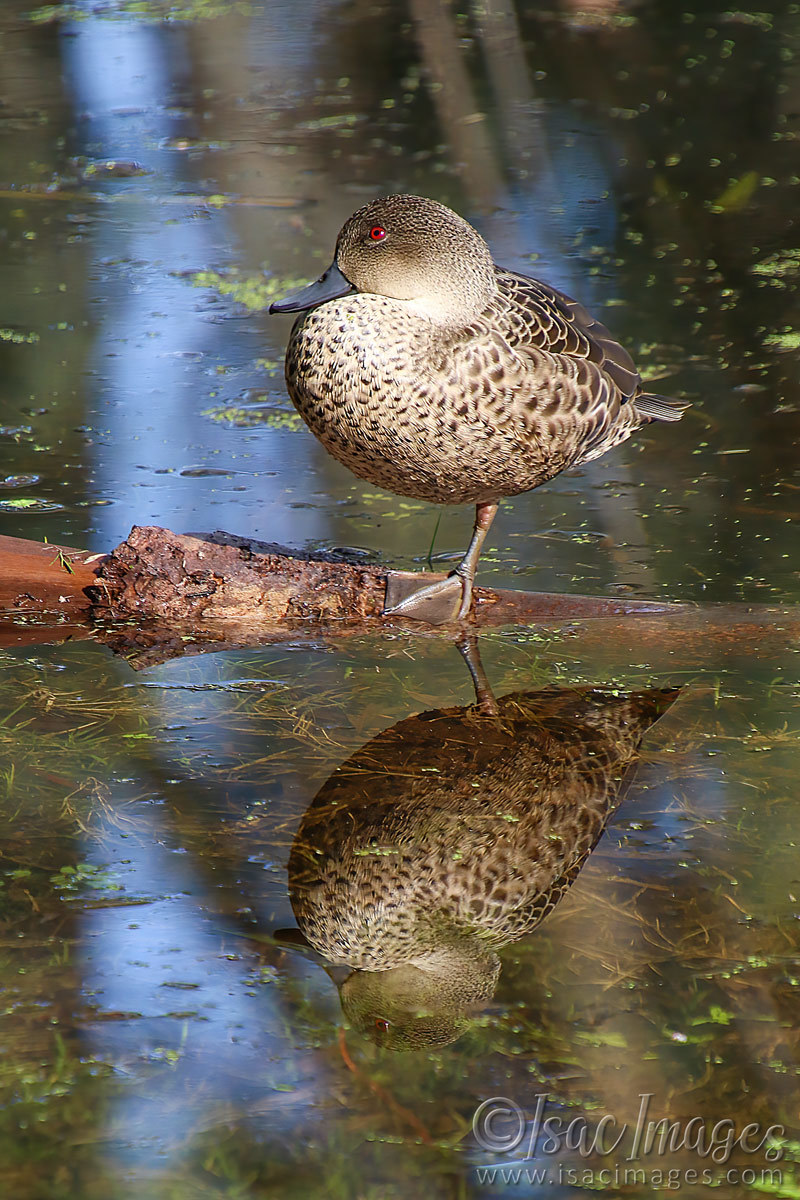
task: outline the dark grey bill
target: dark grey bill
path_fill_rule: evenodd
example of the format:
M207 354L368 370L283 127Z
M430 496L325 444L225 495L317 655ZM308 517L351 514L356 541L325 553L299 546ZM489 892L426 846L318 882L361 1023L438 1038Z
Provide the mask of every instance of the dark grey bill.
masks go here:
M316 282L282 300L274 302L269 309L269 313L292 313L311 309L326 302L346 295L356 290L340 271L334 261Z

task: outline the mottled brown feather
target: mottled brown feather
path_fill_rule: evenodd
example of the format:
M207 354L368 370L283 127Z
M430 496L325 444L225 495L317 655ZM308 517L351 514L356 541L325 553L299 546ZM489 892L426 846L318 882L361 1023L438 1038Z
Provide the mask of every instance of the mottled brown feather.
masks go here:
M623 441L644 422L677 418L683 406L662 398L648 399L630 355L581 304L541 281L495 267L483 238L457 214L423 197L393 196L368 204L346 223L337 242L337 265L358 290L305 313L295 324L287 352L286 375L290 396L304 419L330 452L358 476L391 491L439 503L489 503L538 487L568 467L593 459ZM371 244L369 231L378 222L388 233L380 245Z

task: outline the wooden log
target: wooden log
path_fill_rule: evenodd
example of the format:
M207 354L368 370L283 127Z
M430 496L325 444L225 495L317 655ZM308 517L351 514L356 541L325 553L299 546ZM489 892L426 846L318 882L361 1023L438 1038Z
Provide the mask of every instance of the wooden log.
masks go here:
M83 589L95 581L100 565L107 555L63 546L0 535L0 610L4 613L27 614L49 612L71 615L78 612L86 612L90 602Z
M459 626L431 627L416 621L382 616L386 571L324 554L309 556L287 553L284 548L226 534L180 535L155 527L134 527L127 539L109 555L0 536L0 645L20 645L92 636L128 657L139 668L181 655L263 643L290 636L312 639L399 628L418 635L455 637ZM579 634L582 652L591 649L599 667L627 662L684 672L720 666L727 657L758 656L762 662L784 663L787 650L796 652L800 629L800 610L739 604L706 606L674 605L632 599L477 589L472 629L511 624L550 627L562 638Z
M405 628L424 627L423 623L383 615L387 573L379 567L349 564L331 555L288 556L282 548L227 534L206 536L178 535L158 527L134 527L129 536L99 567L96 584L88 590L94 599L92 614L96 620L129 620L133 617L185 622L241 622L269 629L369 627L399 625ZM474 622L480 626L598 617L662 613L676 607L648 601L492 590L476 587ZM445 576L425 573L430 582Z
M418 621L382 616L387 574L377 567L347 564L328 554L308 558L286 555L283 548L225 534L180 536L156 527L134 528L126 541L100 566L98 586L89 589L96 597L94 616L114 621L102 638L139 670L181 655L259 644L287 636L317 638L402 628L417 635L454 637L459 626L430 626ZM472 628L516 624L558 628L560 637L572 633L612 672L622 662L639 662L670 673L720 667L729 656L756 655L763 661L781 662L800 634L800 611L739 604L696 607L626 599L476 589Z
M162 528L133 528L128 539L109 555L0 535L0 646L23 646L91 636L97 627L124 620L128 626L127 633L98 634L122 652L126 638L133 641L128 650L169 657L178 652L189 634L210 650L211 643L252 644L294 629L313 637L323 628L340 634L370 627L379 629L392 622L382 616L387 574L378 568L351 564L332 554L293 554L282 547L226 534L180 536ZM664 604L632 600L477 590L477 620L480 625L664 612ZM159 635L141 627L144 620L160 622ZM406 628L423 630L429 627L406 620Z
M105 555L63 546L0 535L0 647L11 647L89 637L92 627L89 617L91 602L85 588L96 581L96 574Z

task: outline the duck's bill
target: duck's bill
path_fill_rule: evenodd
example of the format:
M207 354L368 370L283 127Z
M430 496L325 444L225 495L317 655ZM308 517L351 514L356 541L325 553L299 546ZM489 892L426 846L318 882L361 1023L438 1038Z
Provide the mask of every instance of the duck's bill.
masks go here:
M334 299L342 297L356 290L340 271L334 262L319 279L305 288L271 304L269 313L290 313L308 310Z

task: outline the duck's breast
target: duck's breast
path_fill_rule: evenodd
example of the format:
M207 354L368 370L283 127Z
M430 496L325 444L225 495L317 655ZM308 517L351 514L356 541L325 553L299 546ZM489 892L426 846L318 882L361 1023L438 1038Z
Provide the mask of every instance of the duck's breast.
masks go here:
M625 405L625 421L619 421L624 399L611 377L589 357L523 342L514 306L505 300L466 330L439 329L405 303L361 293L322 306L297 321L287 353L287 385L295 406L326 449L358 476L388 490L440 503L495 501L539 486L605 443L614 430L622 441L639 422L632 405Z

